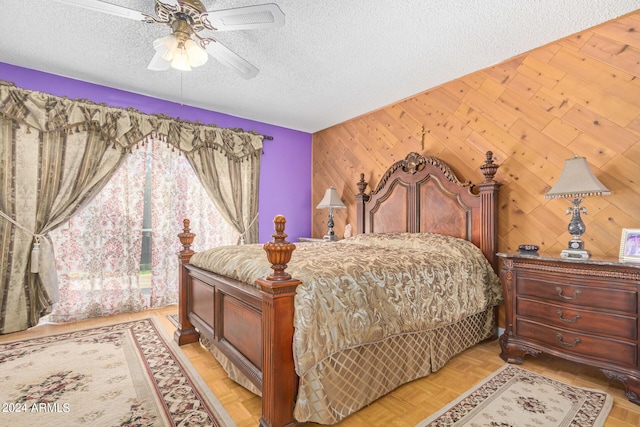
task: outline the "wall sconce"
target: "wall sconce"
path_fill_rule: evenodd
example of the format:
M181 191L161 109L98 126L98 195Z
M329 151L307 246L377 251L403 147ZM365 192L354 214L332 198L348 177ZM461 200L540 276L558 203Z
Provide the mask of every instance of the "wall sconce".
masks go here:
M581 213L586 214L586 208L580 206L581 203L585 196L600 195L607 195L611 194L610 190L605 187L594 175L586 162L586 158L578 156L574 154L574 158L566 160L560 177L556 183L544 197L549 199L560 198L573 198L572 207L567 208L567 214L572 214L571 220L568 226L568 230L572 237L568 244L568 248L561 252L561 257L566 258L589 259L590 253L584 249L584 244L581 238L586 229L586 227L580 216Z
M333 216L333 209L337 209L346 208L339 195L334 187L329 187L326 191L323 198L316 208L319 209L329 209L328 220L327 224L328 228L328 233L322 238L326 241L334 241L338 240L333 230L334 225Z

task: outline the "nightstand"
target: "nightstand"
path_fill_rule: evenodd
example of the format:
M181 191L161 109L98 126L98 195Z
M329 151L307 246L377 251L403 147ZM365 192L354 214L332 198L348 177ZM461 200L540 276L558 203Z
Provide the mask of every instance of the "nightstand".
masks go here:
M300 237L298 237L298 241L301 242L324 242L326 241L322 238L301 237Z
M506 362L521 364L527 354L535 356L543 352L577 362L597 367L609 378L624 383L628 400L640 405L639 318L640 265L620 263L616 260L592 258L585 260L574 260L557 257L498 253L503 265L500 274L505 302L506 330L500 338L501 356Z

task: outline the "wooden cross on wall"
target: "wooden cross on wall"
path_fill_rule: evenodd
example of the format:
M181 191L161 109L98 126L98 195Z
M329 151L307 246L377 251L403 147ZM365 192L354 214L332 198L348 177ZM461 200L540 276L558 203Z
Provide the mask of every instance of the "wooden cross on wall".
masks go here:
M420 133L421 149L424 150L425 136L428 132L425 132L424 124L423 126L422 124L420 131Z

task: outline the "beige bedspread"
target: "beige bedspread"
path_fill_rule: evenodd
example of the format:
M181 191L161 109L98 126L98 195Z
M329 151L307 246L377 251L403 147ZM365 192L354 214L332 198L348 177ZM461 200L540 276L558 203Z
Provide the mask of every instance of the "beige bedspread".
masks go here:
M334 243L297 243L287 271L303 283L297 288L294 341L294 353L297 373L301 377L332 354L402 334L429 330L454 323L502 302L502 294L498 279L480 250L465 240L434 234L395 233L391 234L363 234ZM250 283L271 273L262 245L251 245L222 247L195 254L190 264Z

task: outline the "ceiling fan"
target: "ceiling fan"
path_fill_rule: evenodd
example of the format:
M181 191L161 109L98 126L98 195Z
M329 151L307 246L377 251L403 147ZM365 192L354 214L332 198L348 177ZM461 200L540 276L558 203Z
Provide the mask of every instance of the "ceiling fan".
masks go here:
M148 66L149 70L160 71L172 67L185 71L205 63L209 55L233 69L246 79L254 78L260 70L212 37L203 37L198 34L202 30L223 31L268 28L284 26L284 15L278 6L272 3L212 11L207 11L200 0L156 0L154 16L125 7L99 0L54 0L59 2L117 16L153 24L162 24L171 28L171 34L154 41L153 45L156 52Z

